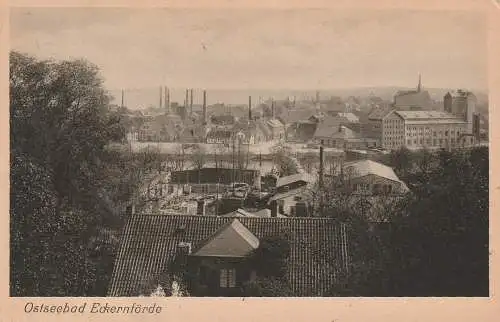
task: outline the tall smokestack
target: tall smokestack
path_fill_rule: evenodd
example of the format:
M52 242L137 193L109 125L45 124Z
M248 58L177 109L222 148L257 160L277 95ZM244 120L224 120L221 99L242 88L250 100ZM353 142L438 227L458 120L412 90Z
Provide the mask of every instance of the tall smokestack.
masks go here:
M249 96L249 102L248 107L249 111L248 109L249 120L252 120L252 113L251 109L252 107L251 96Z
M190 111L192 115L193 109L193 89L190 89Z
M275 106L274 97L271 102L272 116L273 120L275 117Z
M203 124L206 124L207 109L206 102L206 90L203 90Z
M162 105L162 86L160 86L159 99L159 108L160 108L164 107Z
M323 160L324 158L323 153L324 155L323 146L323 140L321 141L320 150L320 156L319 174L319 185L320 189L323 189L323 183L324 165Z
M124 91L122 88L121 95L121 108L125 107L124 106Z
M169 88L165 86L165 104L166 112L169 113L170 113L170 93Z
M185 109L187 110L189 102L188 98L189 96L189 89L186 89L185 94Z

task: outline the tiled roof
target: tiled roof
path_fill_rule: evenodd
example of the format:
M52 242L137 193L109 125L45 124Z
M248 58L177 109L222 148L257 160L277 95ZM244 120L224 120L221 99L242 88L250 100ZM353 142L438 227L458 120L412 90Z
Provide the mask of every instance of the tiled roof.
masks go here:
M396 94L395 99L395 104L397 107L402 106L416 106L425 108L428 107L431 102L431 98L428 91L407 91L409 92L404 92Z
M150 294L157 285L167 285L172 278L168 271L169 266L174 260L179 242L190 243L194 249L215 234L222 226L231 222L233 218L211 216L161 215L142 215L131 216L124 228L108 294L110 296L137 296L143 294ZM349 255L346 226L335 222L333 218L237 218L241 223L259 239L280 235L288 239L291 248L288 269L288 276L292 289L296 296L322 296L338 281L341 275L347 271L349 262Z
M318 124L314 137L330 137L336 133L337 132L339 132L339 129L341 125L349 123L349 122L346 118L342 117L326 117L323 121Z
M311 109L286 109L277 117L286 124L290 124L302 121L307 121L310 117L316 113L316 111Z

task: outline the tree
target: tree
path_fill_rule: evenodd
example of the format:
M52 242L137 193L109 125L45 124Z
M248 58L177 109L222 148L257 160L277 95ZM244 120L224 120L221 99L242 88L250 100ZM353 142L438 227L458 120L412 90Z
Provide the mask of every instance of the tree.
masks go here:
M399 176L404 178L411 168L412 163L411 162L412 154L410 150L403 146L399 149L391 152L390 157L389 155L390 161L390 166L394 168L396 172Z
M293 296L288 279L288 270L287 266L290 253L290 246L288 241L285 236L277 236L267 237L262 239L258 249L256 250L251 259L251 267L258 267L256 280L245 284L243 287L243 291L246 296Z
M418 296L488 296L488 214L488 173L488 148L477 148L470 151L442 151L437 154L438 164L430 174L427 182L415 191L415 198L407 207L408 215L398 220L391 242L395 251L393 257L392 283L395 287L393 295ZM416 279L420 283L413 283Z
M108 106L110 98L104 89L97 67L83 60L67 61L41 61L13 51L10 56L10 79L11 201L10 205L11 223L11 296L57 296L94 294L97 268L89 253L88 242L98 226L106 223L113 215L102 189L106 175L106 168L102 161L106 154L105 146L110 142L122 139L123 131L117 118L110 113Z
M277 167L280 174L280 176L286 176L297 173L296 163L291 159L290 154L290 149L282 144L278 144L272 148L272 152L274 163Z

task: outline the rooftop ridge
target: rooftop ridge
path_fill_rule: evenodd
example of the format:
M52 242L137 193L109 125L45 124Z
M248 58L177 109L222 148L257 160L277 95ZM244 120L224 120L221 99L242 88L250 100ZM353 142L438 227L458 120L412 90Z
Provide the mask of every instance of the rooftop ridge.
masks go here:
M166 215L162 214L142 213L140 214L135 214L129 217L128 217L127 221L131 219L135 219L143 217L169 217L186 218L190 218L194 217L199 218L219 218L221 219L234 218L230 216L207 216L187 214L170 214ZM333 221L336 219L332 217L285 217L287 218L281 217L245 217L244 220L279 220L283 221L288 220L305 221L309 220L322 221L320 220L327 221Z

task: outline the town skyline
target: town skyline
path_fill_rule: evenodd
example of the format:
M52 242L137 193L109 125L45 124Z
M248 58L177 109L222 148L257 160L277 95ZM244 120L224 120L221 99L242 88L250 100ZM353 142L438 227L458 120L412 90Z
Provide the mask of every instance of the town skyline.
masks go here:
M487 36L485 19L478 13L395 10L253 10L111 9L30 8L11 10L11 48L42 58L67 59L84 57L99 67L107 88L112 91L130 88L157 88L164 85L173 88L215 88L229 90L266 88L275 90L285 88L311 90L402 86L410 88L416 85L418 74L422 74L424 87L435 88L466 88L474 90L487 88Z

